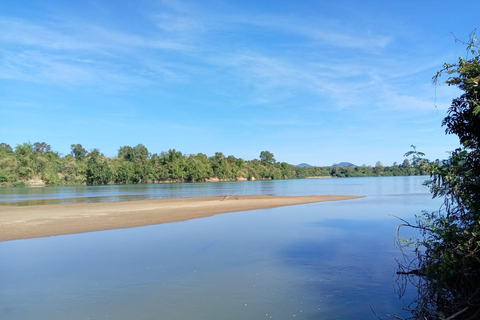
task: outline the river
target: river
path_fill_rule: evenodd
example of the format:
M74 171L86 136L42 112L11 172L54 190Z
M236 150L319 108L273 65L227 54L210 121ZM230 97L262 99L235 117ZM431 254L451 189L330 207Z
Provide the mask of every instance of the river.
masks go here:
M414 290L407 291L405 302L398 298L395 270L395 258L402 258L399 250L394 247L394 231L399 222L393 215L410 220L423 210L437 210L440 204L421 183L428 177L385 177L377 178L310 179L294 180L117 186L0 189L0 204L31 205L93 201L102 202L145 199L237 194L314 195L337 194L366 196L362 199L321 203L226 214L182 222L151 226L35 239L0 242L0 319L36 319L210 319L376 319L372 311L384 319L389 314L407 316L402 307L414 297Z

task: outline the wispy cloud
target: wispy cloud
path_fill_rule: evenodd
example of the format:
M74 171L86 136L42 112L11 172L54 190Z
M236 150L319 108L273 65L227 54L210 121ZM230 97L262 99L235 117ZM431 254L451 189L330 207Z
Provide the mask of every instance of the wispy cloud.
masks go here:
M57 51L82 51L98 53L107 53L111 51L138 48L147 48L173 50L182 50L189 49L184 44L174 41L174 39L165 39L161 37L150 37L112 30L93 24L80 21L76 22L72 21L67 22L61 21L56 21L41 25L30 22L24 20L0 17L0 28L2 31L0 38L0 43L19 45L29 48L40 48Z
M128 85L137 84L144 79L130 75L128 76L121 72L116 72L116 68L104 64L100 61L95 61L80 59L68 56L35 51L26 51L16 54L8 52L0 51L0 55L2 58L0 65L0 78L12 80L17 80L42 84L66 86L64 85L87 86L103 85L110 88L122 84L123 86Z
M229 32L252 26L278 33L281 38L286 37L293 43L304 43L306 38L314 50L319 50L327 46L363 50L369 52L385 48L393 41L391 36L347 29L335 21L326 22L303 21L297 17L287 15L245 14L217 11L210 12L207 8L177 1L162 1L160 7L146 15L155 31L145 34L126 32L79 20L62 21L58 20L40 24L19 19L0 17L0 28L6 31L0 35L0 42L6 45L2 51L1 78L61 85L98 85L104 83L107 87L129 85L158 85L165 81L177 83L200 77L211 79L215 72L226 72L232 76L232 91L236 80L254 88L245 99L248 103L281 106L283 101L299 95L309 94L335 103L334 108L342 108L371 103L365 94L374 82L372 75L376 72L373 66L344 60L319 52L318 56L299 57L297 52L266 52L253 43L246 43L239 51L230 45L225 45L222 41Z
M379 110L429 109L433 105L424 94L409 87L413 76L430 68L433 63L405 59L390 49L395 46L395 38L383 32L375 33L368 30L357 30L344 26L334 19L303 20L293 15L239 13L235 11L211 11L198 5L176 1L162 1L157 9L144 15L153 30L147 34L127 32L80 20L61 21L57 20L41 24L13 18L0 17L0 28L6 31L0 34L0 42L5 46L1 52L0 78L60 85L86 85L118 87L141 85L158 86L167 83L171 85L206 79L214 88L216 73L225 73L221 85L233 93L240 82L247 89L241 105L260 105L278 109L291 108L292 100L311 95L311 102L295 104L296 109L305 110L316 108L320 110L366 109L372 114ZM281 41L277 40L268 51L262 44L245 42L240 46L225 45L222 41L231 32L257 33L251 27L274 33L276 39L284 39L293 47L298 46L297 50L281 50ZM342 54L343 50L352 50L349 55Z
M252 23L260 26L278 30L298 36L310 40L341 48L356 49L360 49L368 51L372 51L385 48L393 41L393 37L389 35L377 34L372 32L355 30L344 26L342 22L338 21L331 21L325 22L325 18L319 19L321 23L314 21L303 21L297 17L291 16L260 16L247 19L243 23Z
M163 77L172 78L177 76L166 66L161 67L162 61L157 58L153 69L151 65L137 66L139 61L159 53L168 55L172 52L181 52L190 50L189 46L171 38L151 37L112 30L93 24L77 24L73 22L64 23L57 21L42 25L18 19L0 17L0 43L4 47L0 52L1 61L0 66L0 78L49 84L74 85L97 85L104 82L109 87L113 86L151 83ZM151 70L142 75L141 69Z
M390 62L381 65L365 64L354 61L341 61L332 58L329 63L318 64L314 61L290 60L262 55L255 53L237 53L219 59L216 63L222 63L229 67L232 72L246 83L254 88L250 102L254 103L275 105L279 100L295 97L301 98L304 94L311 94L319 100L328 101L329 105L324 103L323 108L335 109L352 108L363 108L367 105L370 110L389 109L395 110L410 109L429 109L433 107L433 102L426 99L424 94L410 90L395 83L396 77L385 76L385 69Z

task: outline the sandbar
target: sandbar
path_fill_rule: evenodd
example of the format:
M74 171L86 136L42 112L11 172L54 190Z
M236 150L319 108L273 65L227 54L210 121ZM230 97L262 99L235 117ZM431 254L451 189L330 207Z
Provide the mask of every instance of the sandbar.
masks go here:
M224 213L254 210L327 201L334 201L361 198L357 196L323 195L319 196L289 196L251 195L249 196L219 196L145 200L116 202L64 204L25 206L0 206L0 241L5 241L62 235L116 229L136 227L182 221L191 219L202 218Z

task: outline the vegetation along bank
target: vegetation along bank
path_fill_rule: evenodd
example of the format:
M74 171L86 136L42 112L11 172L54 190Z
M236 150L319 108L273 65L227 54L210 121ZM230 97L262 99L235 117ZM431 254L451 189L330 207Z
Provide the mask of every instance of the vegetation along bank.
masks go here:
M88 151L79 144L71 144L71 153L64 156L52 150L51 146L44 142L18 144L15 148L5 143L0 143L0 187L87 185L127 184L173 182L231 181L242 180L289 179L323 176L336 177L399 176L426 174L425 160L416 162L405 159L399 166L396 162L391 166L384 166L379 162L374 166L340 166L336 165L323 167L313 166L296 166L283 162L277 162L270 151L262 151L258 159L248 160L227 156L220 152L210 157L202 153L186 155L174 149L159 154L151 152L143 145L120 147L116 157L106 157L97 149Z

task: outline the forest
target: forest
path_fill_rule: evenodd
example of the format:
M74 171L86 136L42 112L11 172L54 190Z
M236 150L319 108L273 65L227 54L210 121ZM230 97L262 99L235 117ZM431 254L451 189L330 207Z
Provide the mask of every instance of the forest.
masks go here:
M129 184L175 182L193 182L216 181L295 179L311 177L349 177L427 175L426 166L427 160L410 161L406 159L400 164L395 163L391 166L384 166L378 161L375 166L340 166L336 165L323 167L313 166L300 167L283 162L277 162L271 152L262 150L258 159L246 160L218 152L209 157L202 153L186 155L174 149L152 154L142 143L135 146L121 146L116 157L107 157L97 149L88 151L80 144L72 144L70 153L64 156L53 150L50 145L44 142L26 142L13 148L5 143L0 143L0 187L95 185L118 184Z

